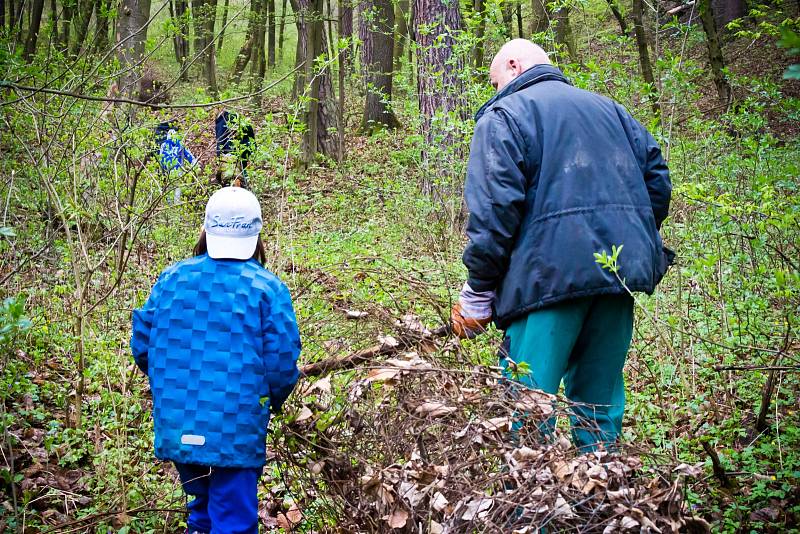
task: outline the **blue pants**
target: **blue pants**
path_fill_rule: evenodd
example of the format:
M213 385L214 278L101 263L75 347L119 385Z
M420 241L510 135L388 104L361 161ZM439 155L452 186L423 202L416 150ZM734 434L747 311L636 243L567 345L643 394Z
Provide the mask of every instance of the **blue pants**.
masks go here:
M517 378L523 385L556 394L563 378L566 397L577 404L571 417L573 440L584 452L594 450L598 444L611 445L620 437L625 401L623 369L632 336L634 301L629 295L605 295L571 300L532 312L511 324L506 333L510 341L509 357L515 362L528 364L530 374ZM512 375L507 367L506 374Z
M175 462L175 466L180 476L183 488L187 495L194 496L193 500L188 503L189 517L187 523L189 533L238 534L258 534L258 515L257 486L262 468L227 468L202 466Z

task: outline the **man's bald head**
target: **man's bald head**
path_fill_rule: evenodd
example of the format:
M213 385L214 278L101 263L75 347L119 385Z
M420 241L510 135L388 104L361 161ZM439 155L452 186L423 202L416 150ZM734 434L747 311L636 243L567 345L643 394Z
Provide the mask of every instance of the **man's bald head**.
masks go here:
M537 45L526 39L515 39L506 43L497 53L492 61L489 72L492 85L499 91L523 72L538 64L547 64L551 63L545 51Z

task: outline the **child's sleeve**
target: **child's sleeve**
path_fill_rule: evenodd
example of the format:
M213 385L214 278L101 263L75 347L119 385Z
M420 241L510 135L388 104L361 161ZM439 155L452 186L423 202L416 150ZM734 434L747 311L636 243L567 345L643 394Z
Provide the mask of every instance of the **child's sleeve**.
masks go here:
M301 349L301 345L297 322L288 288L281 283L269 302L269 312L265 320L264 360L266 372L266 379L269 388L270 404L273 412L279 412L283 404L293 389L299 377L297 362Z
M148 351L150 344L150 335L157 303L161 292L161 276L154 286L148 299L142 307L138 309L134 309L132 313L132 335L130 345L132 354L136 364L144 374L148 374Z

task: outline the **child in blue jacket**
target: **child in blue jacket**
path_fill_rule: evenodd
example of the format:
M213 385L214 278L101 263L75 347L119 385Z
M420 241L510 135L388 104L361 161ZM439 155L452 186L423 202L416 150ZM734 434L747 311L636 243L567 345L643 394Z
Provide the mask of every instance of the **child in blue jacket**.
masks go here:
M297 324L288 289L276 276L263 267L264 249L259 236L262 225L261 208L255 196L243 188L227 187L216 192L207 203L204 227L193 257L167 268L160 276L143 308L133 311L132 352L137 366L148 375L152 392L156 457L174 462L186 493L195 497L189 504L188 532L224 534L258 533L257 483L266 460L266 433L271 411L279 411L298 379L297 361L301 348Z

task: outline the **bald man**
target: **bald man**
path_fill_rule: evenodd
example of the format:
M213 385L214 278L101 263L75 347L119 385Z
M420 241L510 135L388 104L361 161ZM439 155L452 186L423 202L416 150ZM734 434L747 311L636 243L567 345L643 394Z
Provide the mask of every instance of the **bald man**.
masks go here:
M634 300L629 292L653 293L674 255L663 247L659 230L668 212L671 190L668 170L656 140L622 106L605 97L573 87L559 69L551 65L545 51L529 41L518 39L504 45L491 63L490 78L498 93L477 112L464 195L470 214L466 231L469 241L462 257L469 274L451 317L454 332L464 338L478 334L492 321L506 333L506 349L501 364L523 384L556 394L563 379L567 398L580 404L572 420L573 439L584 451L615 442L620 437L625 400L623 369L632 334ZM619 277L595 262L594 252L611 251L613 246L624 247L618 258ZM523 361L531 372L525 376L510 371Z

